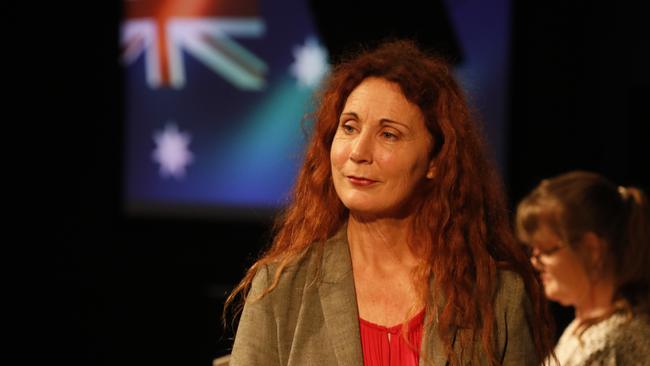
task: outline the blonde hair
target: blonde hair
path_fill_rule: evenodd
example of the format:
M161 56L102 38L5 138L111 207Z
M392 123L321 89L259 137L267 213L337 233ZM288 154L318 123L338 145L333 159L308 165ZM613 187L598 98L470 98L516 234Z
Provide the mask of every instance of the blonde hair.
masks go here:
M611 312L600 317L584 321L578 328L581 334L589 327L618 311L624 311L631 315L642 313L650 315L650 242L650 212L645 193L639 188L618 186L599 174L583 171L575 171L544 180L518 204L516 218L516 234L520 241L528 243L532 234L544 223L569 245L575 248L585 233L592 232L605 242L606 248L605 260L601 265L605 266L604 270L612 274L615 280L615 291L612 301L614 305Z

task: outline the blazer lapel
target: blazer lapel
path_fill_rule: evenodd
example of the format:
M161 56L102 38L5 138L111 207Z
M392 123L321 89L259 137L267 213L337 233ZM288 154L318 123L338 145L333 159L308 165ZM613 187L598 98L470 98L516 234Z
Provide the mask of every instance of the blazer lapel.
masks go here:
M445 303L445 299L441 291L435 291L436 287L433 278L430 282L430 289L434 289L433 299L437 306L437 314L431 314L429 311L425 316L425 325L429 324L424 330L421 354L422 356L423 352L426 359L420 356L419 366L428 366L432 364L428 361L433 359L433 365L438 366L444 366L449 364L443 341L440 337L437 329L438 325L438 317ZM452 327L452 348L456 337L456 327ZM430 322L432 316L434 317L433 322Z
M361 346L357 304L351 261L347 239L346 225L345 224L339 233L325 243L322 266L322 277L319 289L319 294L322 307L325 325L329 338L334 350L339 366L356 366L363 365L363 359Z

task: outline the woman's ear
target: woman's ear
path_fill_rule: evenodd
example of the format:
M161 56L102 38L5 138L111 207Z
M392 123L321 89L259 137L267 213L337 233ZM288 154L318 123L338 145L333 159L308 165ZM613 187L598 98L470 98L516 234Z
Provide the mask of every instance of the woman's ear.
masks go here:
M429 166L426 174L426 178L428 179L432 179L434 178L436 174L436 170L434 162L434 160L432 159L429 164Z
M593 232L589 231L583 234L582 239L583 254L585 259L586 259L588 268L592 271L594 275L599 276L603 275L602 271L605 267L605 262L607 259L607 247L605 241Z

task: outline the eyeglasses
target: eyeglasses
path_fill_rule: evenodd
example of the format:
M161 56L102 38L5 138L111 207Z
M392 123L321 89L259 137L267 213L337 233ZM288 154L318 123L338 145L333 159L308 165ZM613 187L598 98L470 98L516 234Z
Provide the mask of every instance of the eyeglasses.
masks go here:
M538 263L542 263L540 258L544 257L547 258L553 255L562 249L568 246L567 244L560 244L556 246L549 249L542 250L526 244L525 249L527 254L531 259L535 259Z

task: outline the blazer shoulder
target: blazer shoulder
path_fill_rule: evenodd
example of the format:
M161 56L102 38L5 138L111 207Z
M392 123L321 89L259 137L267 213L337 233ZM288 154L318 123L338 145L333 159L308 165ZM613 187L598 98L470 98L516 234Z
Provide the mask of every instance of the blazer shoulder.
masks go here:
M279 275L278 281L273 290L268 295L276 293L280 294L280 298L284 297L289 292L295 291L299 288L303 288L314 281L317 275L318 267L318 263L320 260L320 256L316 247L309 247L298 256L294 262L290 263L284 267ZM267 287L271 286L274 282L279 270L279 263L273 262L267 264L260 268L256 277L259 275L261 277L259 281L266 283Z
M307 282L308 285L315 285L322 282L331 283L338 283L347 277L352 270L349 249L347 239L346 227L344 225L337 233L325 241L319 242L314 242L299 255L296 261L283 268L278 286L283 287L289 283L295 289L296 281ZM277 264L269 264L268 267L269 276L273 279L278 268Z
M512 270L506 269L499 269L497 275L496 294L497 299L503 297L507 300L515 300L519 299L523 296L526 296L526 290L523 278L520 274Z
M522 276L517 272L510 270L499 270L498 275L498 281L494 309L497 321L496 325L498 348L501 354L501 364L506 365L539 365L532 336L534 331L531 326L530 321L533 316L532 304Z
M499 269L497 272L500 281L504 282L503 283L511 285L519 283L523 286L523 278L521 274L512 269Z

